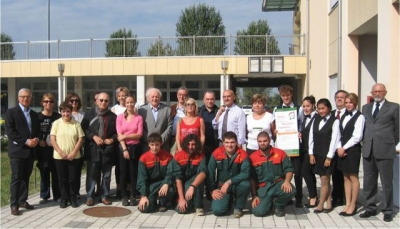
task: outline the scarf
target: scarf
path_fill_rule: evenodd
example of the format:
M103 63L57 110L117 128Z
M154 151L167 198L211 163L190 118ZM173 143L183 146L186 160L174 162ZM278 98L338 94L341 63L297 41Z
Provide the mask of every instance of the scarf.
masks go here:
M98 136L103 139L104 135L104 127L105 125L104 120L104 116L108 111L108 109L104 110L105 111L100 111L100 110L96 105L95 110L95 111L98 117L99 121L99 127Z

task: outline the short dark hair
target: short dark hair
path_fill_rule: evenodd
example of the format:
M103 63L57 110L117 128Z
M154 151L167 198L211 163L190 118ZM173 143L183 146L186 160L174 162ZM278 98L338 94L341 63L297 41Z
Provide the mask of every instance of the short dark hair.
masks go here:
M190 134L185 137L184 138L181 144L182 149L187 152L188 152L188 150L189 142L194 141L195 141L195 153L201 153L201 144L200 139L197 135L193 134Z
M332 106L330 102L327 98L323 98L319 100L318 99L317 106L320 104L324 104L327 108L328 107L330 111L332 110Z
M72 112L72 105L68 102L65 101L61 103L59 107L60 112L66 109L70 109Z
M237 143L238 139L237 141L237 136L234 132L230 131L226 132L222 137L222 141L224 141L226 139L234 139Z
M337 94L341 93L345 93L347 97L348 93L348 92L344 90L339 90L337 91L336 92L334 96L336 97Z
M266 137L270 140L271 140L270 136L267 132L263 131L261 132L257 135L257 139L260 137Z
M162 138L160 134L158 133L151 133L148 137L147 139L148 143L162 143Z

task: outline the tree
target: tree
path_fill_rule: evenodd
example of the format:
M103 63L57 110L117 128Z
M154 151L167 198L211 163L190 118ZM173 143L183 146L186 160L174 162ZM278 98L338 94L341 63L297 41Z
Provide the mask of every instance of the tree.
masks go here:
M249 24L247 30L242 30L237 32L238 37L235 42L234 50L236 54L245 55L259 55L272 54L277 55L281 53L278 46L278 41L276 41L275 37L269 35L272 34L267 21L265 20L258 20L257 22L253 21ZM250 37L249 35L254 35ZM258 36L253 36L255 35L260 35Z
M175 54L175 50L173 50L169 43L164 46L163 42L160 38L156 43L151 45L151 46L148 50L148 56L174 56Z
M262 94L266 96L267 97L267 101L266 105L271 109L276 106L280 104L280 97L279 93L274 93L273 88L271 87L266 87L268 88L262 87L243 87L237 92L238 96L237 96L239 100L238 105L251 105L251 101L254 94Z
M178 38L178 49L177 51L178 55L223 55L223 54L227 47L227 43L225 37L195 37L198 36L225 36L225 28L220 13L213 7L211 7L203 3L203 4L194 5L184 9L181 13L181 15L176 25L176 36L181 37L194 36L191 38Z
M123 57L136 56L140 56L140 52L138 52L138 48L139 42L136 38L137 38L137 35L133 34L131 28L127 31L124 27L112 33L110 36L111 39L106 42L106 57ZM116 38L124 38L122 39L114 39Z
M13 43L11 36L8 35L2 32L1 35L1 60L13 60L15 56L15 52L11 43L12 41ZM2 44L5 43L7 44Z

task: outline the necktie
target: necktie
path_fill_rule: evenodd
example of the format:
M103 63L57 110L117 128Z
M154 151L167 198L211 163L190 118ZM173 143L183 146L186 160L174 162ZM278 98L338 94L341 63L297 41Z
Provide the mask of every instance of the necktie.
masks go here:
M340 115L341 111L339 110L337 110L336 119L340 119Z
M29 129L30 132L32 132L32 125L31 121L30 112L29 110L25 108L25 114Z
M229 111L230 109L227 109L226 108L224 117L222 127L221 140L223 136L227 131L228 117Z
M327 117L325 117L323 119L325 123L327 121Z
M379 111L380 103L376 103L376 105L375 109L373 113L373 118L376 119L376 117Z

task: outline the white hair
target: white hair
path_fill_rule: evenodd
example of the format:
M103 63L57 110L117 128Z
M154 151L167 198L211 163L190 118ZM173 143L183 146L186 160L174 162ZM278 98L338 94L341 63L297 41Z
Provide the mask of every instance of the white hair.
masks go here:
M31 95L32 95L31 90L26 88L21 88L18 93L18 96L20 96L21 92L24 92L22 91L27 92Z
M146 91L146 98L148 98L150 94L150 93L152 90L157 91L157 92L159 95L161 99L162 95L162 94L160 90L156 88L152 87L149 87Z

